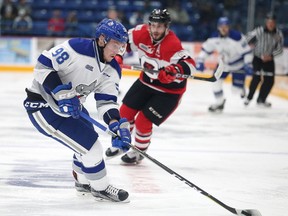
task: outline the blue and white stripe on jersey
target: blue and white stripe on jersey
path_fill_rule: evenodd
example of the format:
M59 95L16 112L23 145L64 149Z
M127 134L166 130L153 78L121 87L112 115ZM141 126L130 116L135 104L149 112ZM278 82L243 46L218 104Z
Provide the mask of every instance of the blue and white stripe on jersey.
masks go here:
M93 46L94 48L93 42L94 44L94 40L81 38L73 38L75 39L70 39L68 42L70 46L73 50L79 54L91 57L95 57L95 52Z
M43 65L49 68L54 69L53 66L51 59L50 59L42 54L38 57L38 62L39 62Z

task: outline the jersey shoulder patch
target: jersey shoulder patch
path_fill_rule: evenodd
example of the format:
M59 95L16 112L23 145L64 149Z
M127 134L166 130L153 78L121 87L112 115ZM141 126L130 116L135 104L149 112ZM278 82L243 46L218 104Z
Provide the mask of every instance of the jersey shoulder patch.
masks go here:
M139 25L135 27L132 31L133 39L133 43L138 46L138 44L142 41L151 41L150 34L149 35L148 25L144 24L145 25Z
M214 31L214 33L213 31L210 37L211 38L221 37L220 36L220 35L218 31Z
M165 37L163 41L163 42L171 44L172 43L177 45L177 46L181 45L181 41L180 40L172 30L169 31L169 32Z
M176 36L174 32L170 30L168 34L165 37L161 43L161 53L166 56L172 55L170 57L176 53L177 52L183 50L183 48L180 39Z
M83 55L91 57L95 57L95 53L93 45L93 40L89 39L79 38L73 38L75 39L70 39L68 42L72 49L76 52Z
M229 37L234 40L237 41L241 40L242 37L240 32L235 30L230 30L229 33Z
M117 61L115 59L111 59L113 60L110 62L110 64L117 72L120 79L121 79L122 74L121 73L121 68Z

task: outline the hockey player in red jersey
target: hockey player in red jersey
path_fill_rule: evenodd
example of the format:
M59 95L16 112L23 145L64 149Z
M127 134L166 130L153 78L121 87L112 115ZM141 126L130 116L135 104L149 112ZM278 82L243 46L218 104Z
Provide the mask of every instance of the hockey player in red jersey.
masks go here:
M181 98L186 89L187 80L182 78L176 78L176 73L191 75L195 70L195 62L186 50L184 50L179 39L169 28L171 21L170 15L167 10L154 9L149 17L149 23L136 26L128 31L129 37L127 51L132 50L138 50L139 59L141 66L146 69L150 69L159 70L159 73L152 75L141 71L140 76L130 88L123 99L123 103L120 108L120 116L129 119L131 132L135 128L136 132L134 145L142 151L146 151L150 145L152 133L153 124L160 126L175 110L178 106ZM124 163L137 163L144 158L136 151L131 150L120 158ZM122 153L121 150L112 147L106 150L106 157L112 157Z

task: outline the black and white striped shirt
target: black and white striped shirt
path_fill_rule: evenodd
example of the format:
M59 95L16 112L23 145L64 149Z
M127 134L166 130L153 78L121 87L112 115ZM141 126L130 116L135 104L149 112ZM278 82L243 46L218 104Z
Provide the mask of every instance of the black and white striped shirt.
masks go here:
M274 57L282 53L283 51L283 35L281 31L277 28L272 32L270 32L265 28L262 26L256 28L250 32L248 32L246 38L248 43L250 44L254 44L255 48L254 50L254 54L255 56L260 58L264 55L270 55Z

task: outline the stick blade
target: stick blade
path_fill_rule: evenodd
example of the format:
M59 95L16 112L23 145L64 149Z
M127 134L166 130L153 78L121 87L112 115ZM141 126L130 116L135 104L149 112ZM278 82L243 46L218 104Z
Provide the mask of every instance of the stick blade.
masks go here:
M223 72L224 68L224 64L222 59L220 59L218 65L218 66L214 74L215 79L218 80L221 76Z
M254 209L245 209L247 210L243 210L237 215L244 216L262 216L260 212L258 210Z

